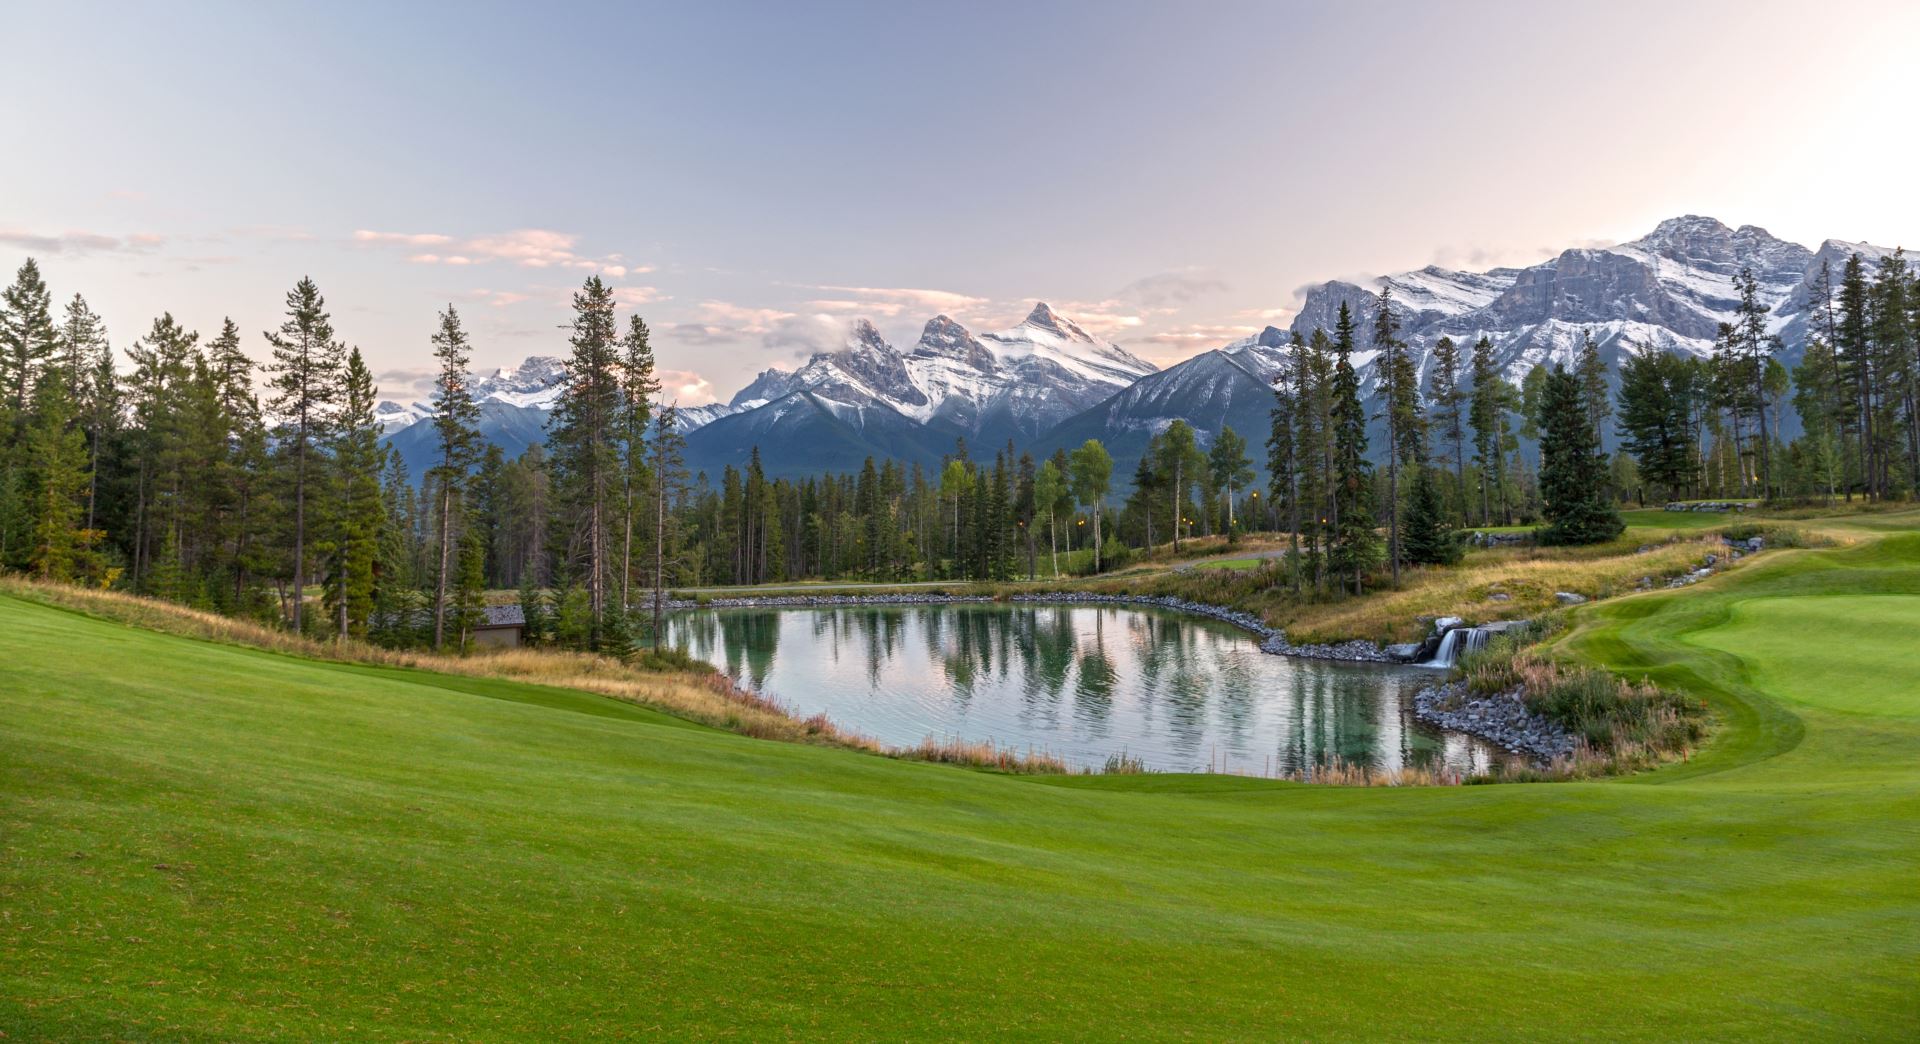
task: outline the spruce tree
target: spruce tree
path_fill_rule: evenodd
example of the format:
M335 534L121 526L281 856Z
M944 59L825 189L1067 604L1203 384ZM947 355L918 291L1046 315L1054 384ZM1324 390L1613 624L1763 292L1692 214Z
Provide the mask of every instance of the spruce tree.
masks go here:
M1499 503L1502 520L1508 519L1505 480L1506 467L1504 453L1509 437L1507 414L1511 390L1501 375L1490 339L1482 335L1474 346L1471 363L1472 385L1470 396L1469 423L1474 434L1475 462L1480 474L1481 525L1492 525L1492 503Z
M633 315L620 346L619 378L621 399L618 421L621 460L622 512L622 538L620 584L620 600L623 610L630 606L630 587L633 570L633 531L635 519L648 485L647 442L654 398L660 393L648 326L639 315Z
M1844 265L1839 296L1839 318L1835 328L1834 343L1844 376L1852 386L1848 412L1856 438L1853 469L1864 496L1873 500L1879 495L1875 422L1875 369L1872 351L1869 294L1862 257L1854 252Z
M573 297L574 316L563 391L548 422L556 513L554 538L568 575L583 578L587 609L586 646L597 651L609 612L611 507L620 472L615 438L621 403L617 328L612 290L597 276L592 276Z
M58 369L43 374L33 402L33 413L23 446L31 507L32 543L27 565L35 575L47 580L70 582L90 563L91 532L83 527L83 500L91 480L85 438L75 419L75 407L65 375Z
M52 318L50 293L33 258L27 258L17 271L14 282L0 294L0 409L14 418L10 432L0 434L3 438L23 430L40 375L53 361L59 348L59 337Z
M660 647L664 632L664 612L671 541L674 535L671 507L681 492L685 483L684 437L680 431L677 406L670 403L663 407L653 424L653 434L647 449L646 464L650 473L653 498L653 566L652 570L653 608L651 633L653 648L657 651Z
M268 384L273 393L268 406L279 422L282 451L290 462L293 497L292 599L290 624L296 633L303 633L303 607L307 560L307 510L319 442L326 437L341 396L340 384L345 346L336 341L325 301L310 277L301 279L286 297L286 319L278 330L263 334L273 351Z
M1455 472L1454 497L1459 518L1464 520L1467 514L1466 487L1464 475L1465 459L1465 395L1460 387L1461 365L1460 350L1451 337L1441 336L1433 349L1429 397L1435 434L1445 450L1442 459L1452 464Z
M1272 379L1274 403L1270 410L1270 429L1268 441L1269 509L1285 520L1289 531L1288 570L1297 592L1299 582L1301 549L1298 519L1298 496L1300 477L1299 413L1303 404L1297 388L1297 375L1302 363L1303 341L1296 331L1279 371Z
M1556 365L1542 383L1539 420L1542 429L1540 487L1544 514L1549 524L1541 533L1542 543L1557 545L1591 544L1615 539L1625 528L1613 498L1607 493L1608 464L1586 410L1579 378Z
M341 410L330 434L336 500L330 521L334 566L332 598L338 640L364 636L373 610L378 553L387 512L381 481L385 466L386 450L380 440L380 427L374 412L378 391L357 347L349 353L343 377Z
M1698 474L1691 423L1696 407L1695 369L1685 359L1647 347L1628 356L1622 364L1618 422L1622 448L1633 456L1641 479L1659 488L1671 499L1692 486Z
M1420 467L1424 460L1424 426L1420 413L1417 375L1406 343L1398 338L1398 319L1392 309L1391 286L1383 288L1375 317L1374 342L1387 439L1389 562L1393 583L1397 588L1402 557L1400 521L1400 493L1399 476L1403 467Z
M1447 511L1434 470L1428 466L1415 469L1406 518L1405 551L1409 563L1425 565L1450 565L1459 561L1464 550L1447 520Z
M1354 324L1348 304L1342 302L1337 319L1333 348L1335 360L1330 392L1333 453L1333 529L1330 554L1332 572L1351 582L1353 593L1362 593L1365 573L1378 562L1380 551L1373 521L1373 470L1366 458L1368 440L1366 415L1360 399L1358 379L1350 360L1354 345Z
M445 639L449 589L463 564L454 559L459 546L458 523L466 514L462 496L482 439L478 430L479 408L473 397L470 373L471 348L458 312L449 304L430 339L438 366L433 396L432 422L439 450L437 464L427 473L437 494L437 545L433 605L433 650L440 651Z

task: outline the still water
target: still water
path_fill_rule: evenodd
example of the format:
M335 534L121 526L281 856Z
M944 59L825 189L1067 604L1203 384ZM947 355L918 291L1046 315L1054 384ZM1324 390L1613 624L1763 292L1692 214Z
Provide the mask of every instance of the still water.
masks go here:
M691 611L670 617L670 642L724 670L737 683L777 699L802 716L824 713L838 725L900 747L948 736L1056 754L1076 766L1101 767L1109 755L1123 751L1155 770L1286 774L1324 764L1334 758L1383 770L1422 765L1466 771L1485 769L1498 753L1476 739L1433 730L1414 721L1411 692L1431 671L1288 658L1261 653L1252 639L1225 624L1157 610L1104 606L963 604Z

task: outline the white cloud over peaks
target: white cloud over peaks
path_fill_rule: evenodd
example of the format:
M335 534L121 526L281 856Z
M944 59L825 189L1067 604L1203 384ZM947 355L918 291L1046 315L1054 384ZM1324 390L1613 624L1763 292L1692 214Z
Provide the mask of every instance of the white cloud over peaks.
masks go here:
M677 401L679 405L688 406L703 405L718 401L713 385L707 378L696 372L687 370L662 369L657 371L657 376L661 383L663 396L670 401Z

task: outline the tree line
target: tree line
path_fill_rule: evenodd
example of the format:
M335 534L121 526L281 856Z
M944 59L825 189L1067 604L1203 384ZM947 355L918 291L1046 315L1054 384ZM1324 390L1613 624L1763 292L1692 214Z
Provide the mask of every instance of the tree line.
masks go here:
M1286 584L1329 594L1397 580L1402 568L1457 560L1460 528L1542 524L1543 540L1579 544L1618 534L1620 501L1707 497L1900 497L1920 484L1920 284L1898 251L1870 267L1859 255L1817 275L1804 306L1809 335L1800 365L1789 370L1750 271L1737 277L1738 306L1706 359L1644 349L1626 352L1615 390L1591 334L1569 368L1536 366L1517 386L1504 381L1492 342L1439 340L1420 374L1386 292L1367 331L1343 305L1332 328L1294 336L1275 381L1264 488L1257 485L1245 438L1228 427L1208 442L1180 419L1150 437L1118 510L1111 508L1114 459L1098 440L1039 459L1009 444L981 454L960 441L937 467L870 459L858 473L770 478L754 456L715 475L688 473L675 405L663 401L645 320L618 314L611 288L590 277L573 297L564 382L544 442L511 459L481 438L470 370L472 344L452 305L423 332L438 366L430 404L435 460L419 477L383 444L366 360L337 334L325 298L310 278L292 287L258 368L230 318L207 338L164 313L127 347L123 370L100 318L77 293L60 310L31 258L0 297L0 568L146 593L312 633L455 649L470 643L489 589L519 588L533 637L584 649L631 649L655 633L668 588L797 580L1001 580L1109 570L1140 550L1253 528L1287 534ZM1373 352L1374 395L1363 396L1355 354ZM1789 408L1801 434L1785 440ZM1600 449L1610 425L1619 451Z

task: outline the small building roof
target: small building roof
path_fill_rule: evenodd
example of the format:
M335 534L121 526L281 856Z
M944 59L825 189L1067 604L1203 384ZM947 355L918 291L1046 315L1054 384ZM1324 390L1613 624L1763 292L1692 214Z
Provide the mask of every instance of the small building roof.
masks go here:
M511 627L524 627L526 622L522 607L518 604L510 605L490 605L485 607L485 620L477 626L498 628Z

